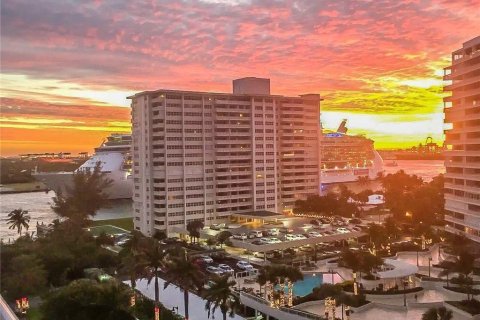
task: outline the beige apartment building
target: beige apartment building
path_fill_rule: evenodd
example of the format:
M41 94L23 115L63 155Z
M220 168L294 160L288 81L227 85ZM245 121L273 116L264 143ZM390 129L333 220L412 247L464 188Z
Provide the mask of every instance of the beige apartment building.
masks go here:
M452 94L444 99L445 127L445 142L447 147L445 164L446 168L445 187L446 230L458 234L462 234L475 241L480 242L480 36L464 43L462 47L452 53L452 65L444 69L444 80L451 82L443 88Z
M132 145L134 188L134 227L149 236L156 230L165 230L170 234L183 231L190 221L200 220L206 225L228 221L231 214L238 213L242 214L263 211L287 213L292 209L296 200L319 193L320 179L320 95L312 94L290 97L270 94L270 79L242 78L233 81L233 93L220 93L167 90L146 91L132 95Z

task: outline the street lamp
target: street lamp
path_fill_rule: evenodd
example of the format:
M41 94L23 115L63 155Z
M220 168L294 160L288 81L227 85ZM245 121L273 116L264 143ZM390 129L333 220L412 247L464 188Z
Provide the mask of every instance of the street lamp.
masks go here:
M431 276L431 271L430 273L431 265L432 257L429 257L428 260L428 275L430 279Z
M406 307L406 287L408 283L408 282L405 278L403 281L403 285L404 293L403 291L404 301L404 307Z

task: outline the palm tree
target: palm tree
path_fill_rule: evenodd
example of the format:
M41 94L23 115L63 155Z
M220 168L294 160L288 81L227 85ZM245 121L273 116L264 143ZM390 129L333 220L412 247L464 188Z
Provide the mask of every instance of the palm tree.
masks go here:
M185 254L175 258L170 261L167 266L165 288L169 286L172 283L176 285L183 291L184 295L185 320L189 320L189 291L201 289L203 282L203 275L200 271L198 267L193 261L189 260L185 252Z
M219 307L223 315L223 320L227 320L227 312L232 318L239 306L240 306L240 302L238 296L234 292L233 288L236 284L234 280L229 280L229 276L213 277L212 280L212 284L207 290L206 288L204 297L207 301L205 307L206 310L208 310L208 318L210 318L210 314L215 312Z
M200 230L204 228L204 224L203 221L198 220L194 220L189 222L188 223L186 227L186 228L189 233L190 239L190 243L195 243L200 237Z
M441 307L437 308L431 308L426 311L422 316L422 320L451 320L453 317L452 311L448 310L444 307Z
M8 219L7 223L10 225L8 229L17 229L17 233L21 236L22 232L22 228L25 228L27 231L29 227L30 216L28 215L28 211L27 211L20 208L12 211L8 214Z
M159 244L155 239L149 239L149 240L142 249L141 256L139 263L139 267L146 275L149 285L153 279L154 280L155 292L155 302L158 307L159 303L159 295L158 272L165 266L165 258L168 254L164 247Z

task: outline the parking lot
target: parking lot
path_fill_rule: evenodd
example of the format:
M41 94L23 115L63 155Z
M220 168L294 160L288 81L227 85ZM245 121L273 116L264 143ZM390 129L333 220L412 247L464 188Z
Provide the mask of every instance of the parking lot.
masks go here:
M289 217L259 226L248 224L219 227L214 225L214 229L203 230L211 236L226 230L232 234L231 241L232 247L226 248L228 252L242 259L263 264L268 260L275 262L298 260L302 261L315 260L337 255L341 251L342 242L353 238L357 238L364 235L363 229L358 219L353 220L343 218L318 220L307 218Z

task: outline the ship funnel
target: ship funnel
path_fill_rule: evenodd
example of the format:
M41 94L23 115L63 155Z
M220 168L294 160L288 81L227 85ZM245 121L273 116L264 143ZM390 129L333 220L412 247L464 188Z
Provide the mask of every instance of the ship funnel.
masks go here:
M347 126L346 128L347 119L343 119L339 126L337 130L337 134L338 133L346 134L348 130Z

